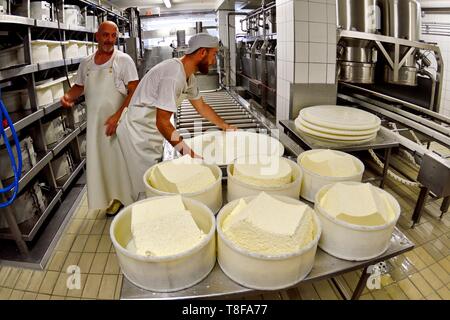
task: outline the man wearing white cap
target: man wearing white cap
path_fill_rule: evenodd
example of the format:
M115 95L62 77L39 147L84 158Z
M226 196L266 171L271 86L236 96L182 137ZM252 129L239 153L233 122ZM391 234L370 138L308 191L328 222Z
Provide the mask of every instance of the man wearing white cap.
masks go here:
M146 170L161 159L163 150L163 140L165 139L181 153L196 157L194 153L183 141L170 121L172 114L176 112L177 107L187 97L199 114L223 130L235 130L236 128L228 124L214 112L212 108L204 102L199 92L194 74L198 71L207 75L209 66L214 64L219 44L218 39L206 33L200 33L191 37L189 41L189 48L186 53L181 59L175 58L166 60L153 67L141 80L130 102L129 107L119 123L117 134L121 148L127 160L127 166L132 182L134 197L145 190L143 176Z

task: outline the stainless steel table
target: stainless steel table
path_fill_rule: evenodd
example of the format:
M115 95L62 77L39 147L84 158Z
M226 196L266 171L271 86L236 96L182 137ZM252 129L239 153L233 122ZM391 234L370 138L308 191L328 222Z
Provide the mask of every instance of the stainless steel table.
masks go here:
M386 252L378 257L370 260L356 262L343 260L329 255L318 247L313 268L306 278L292 287L295 287L302 283L317 281L331 278L333 282L344 299L358 299L363 291L366 283L371 274L368 271L369 267L413 249L414 245L401 231L395 228L390 241L390 245ZM204 280L190 288L170 293L162 293L149 291L139 288L133 284L124 277L120 299L191 299L212 298L216 297L223 298L229 297L235 295L243 295L264 292L247 288L240 285L229 278L223 273L217 262L212 271ZM363 271L356 288L350 297L333 277L363 268ZM226 187L223 187L224 205L226 201ZM145 194L140 194L139 199L145 198Z
M279 122L283 128L286 135L301 146L307 150L312 149L317 149L328 148L351 153L352 152L381 149L385 149L384 162L384 166L380 184L380 188L383 188L386 178L390 162L392 148L399 147L400 143L388 129L382 127L377 134L376 138L371 141L365 143L354 145L332 143L328 143L302 133L297 129L294 120L284 120Z

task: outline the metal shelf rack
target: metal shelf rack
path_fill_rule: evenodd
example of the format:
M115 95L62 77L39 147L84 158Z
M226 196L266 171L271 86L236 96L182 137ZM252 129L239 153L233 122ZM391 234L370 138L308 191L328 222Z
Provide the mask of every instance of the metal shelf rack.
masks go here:
M41 186L46 202L45 208L33 218L21 223L17 223L14 205L0 211L0 215L3 215L8 223L8 228L0 229L0 239L9 243L0 244L0 262L4 261L11 264L11 260L3 256L11 257L11 252L2 253L5 247L15 247L16 255L12 264L21 263L41 267L45 265L49 249L42 250L43 246L51 247L68 219L61 216L58 208L67 206L67 201L78 201L74 191L79 192L80 188L77 181L85 169L86 160L81 151L81 137L86 131L86 121L75 123L75 110L62 109L59 99L47 105L39 106L36 85L40 81L55 77L64 77L67 71L75 71L83 58L76 58L38 63L33 63L31 40L42 39L61 41L76 40L94 42L95 30L81 26L69 25L65 23L63 15L64 0L50 0L53 12L59 11L60 22L39 20L30 18L30 0L13 1L8 0L7 14L0 14L0 50L17 45L23 44L24 60L22 64L0 69L0 86L4 93L4 88L16 90L26 89L30 107L11 114L20 140L31 136L36 154L36 161L30 169L22 174L19 183L19 196L31 189L37 183ZM88 11L96 13L98 22L109 20L113 21L119 26L120 36L117 44L120 50L126 51L125 40L130 27L128 18L116 8L104 1L71 0L67 3L78 5L84 12L85 18ZM63 117L67 133L53 145L47 145L44 126L45 122L52 121L57 117ZM72 162L71 172L63 182L58 181L52 163L67 152ZM19 2L28 6L27 17L15 15L15 7ZM7 137L11 139L11 130L6 128ZM0 187L10 183L7 181L0 181ZM5 148L4 141L0 141L0 150ZM52 229L52 234L46 234L48 229ZM41 251L46 252L40 257ZM83 96L78 103L83 102Z

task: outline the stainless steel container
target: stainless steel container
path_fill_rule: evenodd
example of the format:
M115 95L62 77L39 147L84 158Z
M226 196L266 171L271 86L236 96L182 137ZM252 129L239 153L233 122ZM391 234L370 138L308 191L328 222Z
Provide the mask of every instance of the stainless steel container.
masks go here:
M371 42L366 40L354 39L345 38L341 40L338 46L340 50L337 57L338 61L338 68L339 80L354 83L373 83L375 74L375 66L377 59L377 52ZM344 30L372 33L376 32L376 0L338 0L338 26Z
M43 127L46 145L48 147L49 147L54 144L61 140L67 132L65 128L64 121L64 119L60 116L58 116L58 117L49 122L43 123Z
M33 1L31 2L30 3L30 18L33 18L38 20L51 21L51 5L49 2L43 1Z
M51 162L51 166L55 177L55 179L58 185L59 186L63 185L68 179L73 170L73 162L71 157L69 153L67 152L66 152Z
M29 136L20 141L20 146L22 157L22 173L28 172L37 162L37 155L34 149L32 140ZM14 175L8 153L5 147L0 150L0 180L8 181L12 179ZM15 158L17 161L17 154L15 145L12 146L12 151Z
M177 41L177 47L181 47L186 45L186 39L185 30L178 30L176 31Z
M382 31L384 35L392 37L414 41L420 41L421 17L421 8L419 2L415 0L381 0L383 16L382 23ZM406 60L405 64L400 68L399 73L398 80L394 81L393 69L388 64L384 68L384 80L389 83L413 86L417 85L416 51L413 51ZM395 55L394 47L392 44L388 51L392 60L394 61ZM401 48L400 53L399 60L401 60L408 50L408 48Z
M20 224L32 219L36 216L40 216L45 210L46 205L45 204L46 200L42 193L41 189L38 183L35 181L34 185L27 190L20 194L12 204L11 206L14 210L14 216L17 223ZM4 215L0 213L0 229L6 228L8 227L8 223Z

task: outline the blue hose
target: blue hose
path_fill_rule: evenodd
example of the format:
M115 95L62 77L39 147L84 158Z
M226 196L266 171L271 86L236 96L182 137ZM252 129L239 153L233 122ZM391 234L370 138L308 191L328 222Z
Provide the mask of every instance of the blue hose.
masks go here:
M11 161L11 165L13 170L14 176L14 181L9 185L4 188L0 189L0 194L6 194L13 190L12 196L4 202L0 204L0 208L6 207L13 203L13 202L17 196L19 188L19 180L21 175L22 169L22 157L19 140L13 124L11 119L1 98L1 88L0 91L0 132L1 138L5 141L5 145L9 156ZM10 129L12 134L16 149L18 158L16 162L14 155L11 148L10 142L3 127L3 118L5 118Z

